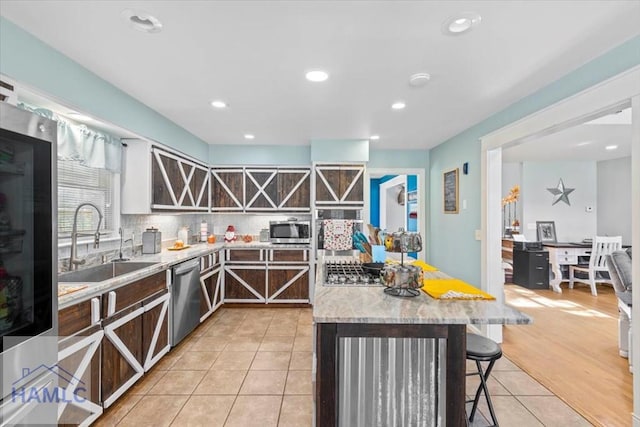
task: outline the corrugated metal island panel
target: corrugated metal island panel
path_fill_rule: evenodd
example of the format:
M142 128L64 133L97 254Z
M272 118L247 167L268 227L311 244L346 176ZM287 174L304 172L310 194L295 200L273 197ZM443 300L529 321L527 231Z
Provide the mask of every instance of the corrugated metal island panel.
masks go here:
M338 399L339 427L402 427L411 426L422 427L441 426L444 418L444 399L438 400L438 396L445 396L444 382L446 344L444 340L432 339L398 338L341 338L339 344L339 395Z

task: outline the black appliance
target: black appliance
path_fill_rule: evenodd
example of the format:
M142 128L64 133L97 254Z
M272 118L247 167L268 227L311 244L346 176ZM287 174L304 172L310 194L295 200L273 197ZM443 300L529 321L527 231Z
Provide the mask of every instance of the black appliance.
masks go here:
M12 389L20 384L49 388L57 383L51 371L57 362L57 255L57 218L56 142L57 131L56 122L0 101L0 359L2 370L2 390L0 405L4 422L11 424L57 423L57 413L49 411L51 406L20 402L13 397ZM41 369L43 365L49 369Z
M279 221L269 221L269 240L271 243L282 244L307 244L311 242L311 228L310 221L303 221L295 219L289 219L291 220Z

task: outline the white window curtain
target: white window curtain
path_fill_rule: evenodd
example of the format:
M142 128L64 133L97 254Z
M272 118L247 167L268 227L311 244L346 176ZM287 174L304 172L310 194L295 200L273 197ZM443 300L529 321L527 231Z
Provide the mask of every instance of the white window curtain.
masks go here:
M85 166L100 169L105 169L114 173L121 173L122 144L120 139L110 135L90 129L86 126L74 124L46 109L31 107L21 103L19 107L51 119L57 122L58 160L74 160Z

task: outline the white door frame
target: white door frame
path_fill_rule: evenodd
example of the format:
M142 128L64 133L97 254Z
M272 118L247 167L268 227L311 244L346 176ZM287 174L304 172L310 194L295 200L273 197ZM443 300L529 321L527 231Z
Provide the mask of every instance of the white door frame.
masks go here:
M394 178L381 184L380 185L380 201L379 205L380 219L380 227L382 228L386 228L387 220L386 222L387 212L385 208L384 212L382 208L384 205L386 208L387 200L387 189L400 185L404 185L405 197L406 202L407 175L399 175ZM404 222L403 226L406 231L407 225L406 204L405 206L405 215Z
M504 276L501 269L501 212L500 198L501 188L502 148L518 144L582 123L611 110L626 106L633 105L632 123L632 246L640 248L640 65L633 68L487 135L481 138L481 189L483 196L481 202L481 224L482 228L481 261L481 287L491 294L504 298ZM640 292L634 292L633 299L632 329L633 341L633 365L640 367ZM640 375L635 374L633 383L634 397L633 427L640 427ZM492 338L502 342L502 326L489 326L485 332ZM632 269L632 280L640 284L640 259L637 255L633 260Z

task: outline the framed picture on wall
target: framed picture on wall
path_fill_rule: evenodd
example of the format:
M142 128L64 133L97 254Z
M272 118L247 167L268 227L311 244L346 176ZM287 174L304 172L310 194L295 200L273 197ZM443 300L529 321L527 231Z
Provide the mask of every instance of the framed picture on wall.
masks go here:
M541 242L548 242L555 243L557 242L555 226L555 221L536 221L537 240Z
M457 168L443 173L443 194L444 214L455 214L459 213L459 169Z

